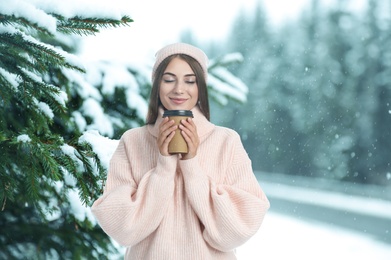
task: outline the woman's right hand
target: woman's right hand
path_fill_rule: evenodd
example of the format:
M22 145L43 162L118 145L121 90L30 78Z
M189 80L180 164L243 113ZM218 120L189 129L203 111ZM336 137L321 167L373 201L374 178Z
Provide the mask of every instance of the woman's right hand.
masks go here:
M171 141L175 134L175 130L176 130L178 126L176 125L174 120L169 120L168 116L167 118L164 118L159 127L159 133L157 141L159 149L161 155L165 156L169 156L168 147L169 142Z

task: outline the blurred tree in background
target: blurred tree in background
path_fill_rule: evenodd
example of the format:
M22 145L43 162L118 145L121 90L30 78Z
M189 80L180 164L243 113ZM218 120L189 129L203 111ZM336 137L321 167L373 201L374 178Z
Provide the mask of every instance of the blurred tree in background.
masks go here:
M241 135L256 170L344 180L361 183L390 184L391 180L391 75L390 71L391 65L391 24L389 4L385 1L368 0L365 12L351 11L348 7L349 1L339 1L337 5L327 8L318 0L313 0L297 21L276 28L270 25L263 11L264 7L260 3L252 15L243 12L237 17L227 44L228 51L239 51L244 55L244 62L230 68L249 88L248 102L242 106L234 104L225 108L224 113L217 115L215 119L228 126L235 128Z

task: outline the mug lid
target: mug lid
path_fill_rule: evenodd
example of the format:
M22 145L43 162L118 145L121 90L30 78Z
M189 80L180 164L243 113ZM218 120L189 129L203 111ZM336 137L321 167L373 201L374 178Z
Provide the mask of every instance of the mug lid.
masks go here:
M176 116L182 116L193 117L193 114L191 110L165 110L163 116L163 117Z

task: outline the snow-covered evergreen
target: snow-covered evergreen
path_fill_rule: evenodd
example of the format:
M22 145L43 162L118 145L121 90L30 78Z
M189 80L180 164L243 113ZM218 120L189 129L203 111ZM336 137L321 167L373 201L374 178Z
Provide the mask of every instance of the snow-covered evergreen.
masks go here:
M249 87L248 102L242 106L233 105L226 108L219 118L224 119L225 124L238 130L241 134L255 169L270 172L280 172L288 174L324 177L355 183L390 184L390 175L391 169L389 152L391 145L391 118L389 113L391 96L390 49L391 32L390 5L389 1L365 0L366 4L359 11L350 9L354 1L335 1L339 4L331 4L326 1L312 1L300 15L297 21L281 25L277 29L269 26L268 18L261 3L252 13L241 13L237 18L227 45L229 51L240 51L243 55L243 63L232 69Z

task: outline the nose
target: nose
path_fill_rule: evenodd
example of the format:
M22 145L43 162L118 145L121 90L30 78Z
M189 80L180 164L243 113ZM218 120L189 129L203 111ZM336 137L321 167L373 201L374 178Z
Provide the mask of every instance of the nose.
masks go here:
M184 83L181 81L177 81L176 85L175 83L174 93L177 94L183 94L184 92Z

